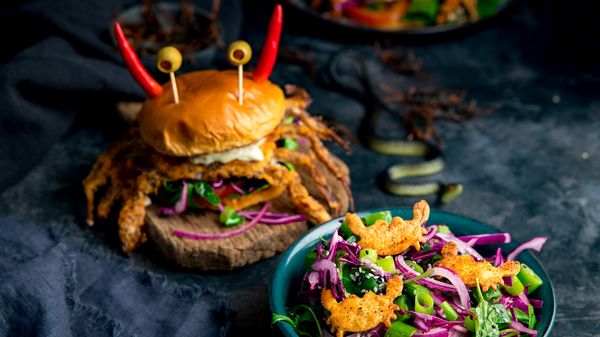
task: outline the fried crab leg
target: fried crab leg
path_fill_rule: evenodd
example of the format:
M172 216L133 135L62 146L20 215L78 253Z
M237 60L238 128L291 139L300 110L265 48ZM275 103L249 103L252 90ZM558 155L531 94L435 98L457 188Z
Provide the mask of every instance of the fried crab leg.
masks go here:
M291 125L281 125L276 131L280 137L296 137L303 136L308 138L311 144L311 150L315 155L328 169L336 178L342 182L343 187L350 199L350 208L354 209L354 203L350 187L350 181L349 176L344 168L341 168L333 162L328 151L319 138L312 130L305 126L301 125L297 126Z
M100 155L94 164L90 172L83 182L84 192L86 196L87 204L87 216L86 221L88 225L92 226L94 223L95 194L99 188L109 183L109 180L114 181L118 174L119 167L116 159L121 153L130 148L136 143L138 136L137 129L132 129L124 136L122 140L117 142L110 146L108 150Z
M284 148L280 148L275 150L274 156L279 160L284 162L288 162L296 166L301 166L306 168L309 170L312 177L315 181L318 189L321 195L326 201L333 214L338 217L340 208L339 203L333 195L325 177L317 168L313 163L312 158L307 154L297 151L291 151Z
M327 211L319 202L312 198L306 188L302 185L301 178L297 172L292 170L290 173L291 181L289 185L289 190L292 202L297 209L306 216L309 221L315 224L321 223L331 219L331 215Z
M142 231L144 224L146 212L146 208L151 202L149 196L157 191L164 179L157 171L149 171L141 174L136 180L136 184L127 191L124 196L124 202L120 212L118 221L119 227L119 235L122 245L122 250L129 255L138 245L146 240L146 236Z

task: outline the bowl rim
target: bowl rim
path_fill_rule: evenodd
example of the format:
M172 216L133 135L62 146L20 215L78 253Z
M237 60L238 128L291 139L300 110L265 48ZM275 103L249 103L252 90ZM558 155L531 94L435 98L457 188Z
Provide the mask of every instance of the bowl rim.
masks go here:
M324 232L324 234L319 236L325 237L332 234L334 229L329 229L344 216L340 216L320 224L305 233L300 237L280 256L268 286L269 304L271 313L286 313L285 304L275 298L275 291L279 286L282 277L285 272L284 266L286 261L288 261L300 243L310 236L313 236L315 232ZM538 268L542 271L546 280L552 305L546 330L537 337L548 337L553 329L557 311L556 296L553 283L546 269L537 256L526 250L520 254L526 254L536 263ZM471 222L477 225L484 226L495 232L503 232L496 227L473 218L445 211L432 209L429 216L436 214L459 220ZM406 207L391 207L387 208L377 208L356 212L361 217L372 213L384 211L391 211L395 213L406 212L412 212L412 208ZM276 322L277 325L285 337L299 337L289 324L283 324L283 322ZM514 241L510 242L519 245L519 241ZM452 221L448 221L451 227ZM284 299L287 301L287 294Z

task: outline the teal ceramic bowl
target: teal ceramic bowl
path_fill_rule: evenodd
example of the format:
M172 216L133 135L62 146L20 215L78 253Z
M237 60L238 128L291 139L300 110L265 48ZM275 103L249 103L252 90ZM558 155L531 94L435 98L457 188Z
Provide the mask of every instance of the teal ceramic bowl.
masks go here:
M340 217L323 224L311 230L293 244L281 257L273 276L269 291L271 312L281 314L286 314L286 305L288 300L294 296L290 292L296 289L304 273L304 258L309 251L316 246L322 237L328 239L340 224ZM518 256L518 260L528 265L540 276L544 283L537 291L534 297L544 301L537 324L538 337L544 337L549 336L554 322L556 310L555 296L552 284L547 272L536 257L526 250ZM501 231L476 220L453 214L432 210L427 224L447 224L455 234L462 235L497 233ZM283 322L276 323L286 337L298 337L290 325ZM407 218L412 218L412 208L391 209L392 215ZM482 246L481 251L486 255L493 255L498 245ZM509 252L520 244L513 241L513 243L501 245L504 252ZM362 216L382 210L374 210L358 213Z

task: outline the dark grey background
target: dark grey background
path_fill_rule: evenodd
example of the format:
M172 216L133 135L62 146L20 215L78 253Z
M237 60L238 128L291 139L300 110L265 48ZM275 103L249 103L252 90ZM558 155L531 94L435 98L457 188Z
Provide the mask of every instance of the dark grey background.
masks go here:
M600 254L598 250L600 227L600 76L598 58L599 43L596 4L583 1L560 2L529 1L518 4L506 16L474 32L423 41L393 41L395 45L411 49L423 60L428 80L419 82L446 88L466 88L482 107L500 103L503 107L489 115L459 124L447 122L438 124L445 142L446 169L438 178L443 181L459 181L466 187L461 198L438 208L477 219L509 232L520 242L541 234L550 238L539 256L555 284L558 307L553 336L598 336L600 324ZM80 294L81 300L102 309L123 328L111 331L113 335L148 334L137 316L148 318L146 311L166 309L157 304L172 295L158 292L156 301L150 304L131 294L131 306L116 310L100 298L102 292L111 293L124 281L141 287L144 283L137 275L148 272L174 287L189 286L212 290L211 295L224 299L238 315L229 333L233 336L278 336L269 326L267 286L278 257L229 273L202 273L178 269L164 261L147 246L128 258L120 254L113 228L90 228L85 225L81 182L97 156L124 128L112 108L114 99L141 95L108 48L104 57L89 52L97 47L81 48L76 39L66 38L69 49L65 56L77 56L80 76L74 76L72 65L64 67L65 78L43 79L48 87L55 87L63 104L28 97L15 103L12 96L2 98L2 167L5 174L1 186L9 186L0 195L0 217L7 244L27 247L33 256L51 256L44 249L56 246L74 256L80 269L87 273L81 279L95 280L95 291ZM318 64L323 67L335 52L352 47L371 59L369 67L379 81L403 86L414 80L394 74L375 59L370 38L323 28L307 20L287 17L282 46L314 53ZM278 63L272 80L280 84L293 83L307 88L315 101L310 111L345 124L356 132L364 110L358 102L328 89L318 75L315 79L301 66ZM380 156L354 143L352 156L344 156L338 148L332 148L351 166L352 186L358 209L409 206L414 200L387 195L377 187L375 177L398 158ZM241 35L255 46L260 46L271 5L245 3L246 17ZM23 115L34 109L53 123L51 137L15 122L7 129L16 105ZM17 85L7 79L17 66L13 57L5 55L2 76L5 91ZM12 44L11 53L22 63L24 51L34 56L45 51ZM402 135L399 121L388 119L381 130L388 135ZM85 100L64 82L83 83ZM114 77L92 71L96 67L115 73ZM10 142L13 134L33 141ZM93 16L87 8L76 8L82 16ZM45 120L32 117L28 122L44 125ZM21 79L40 69L20 72ZM166 330L155 335L172 335L177 330ZM69 111L66 118L52 118L64 115L59 108ZM108 42L103 35L97 46ZM182 322L194 321L186 317Z

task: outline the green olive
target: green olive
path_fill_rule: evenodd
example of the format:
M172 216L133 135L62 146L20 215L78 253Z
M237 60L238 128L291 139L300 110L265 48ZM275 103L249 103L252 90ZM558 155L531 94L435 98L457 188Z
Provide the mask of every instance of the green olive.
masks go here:
M157 60L156 64L159 70L164 73L168 73L177 71L180 67L182 63L182 56L180 52L174 46L168 46L161 49L158 53Z
M247 63L251 58L252 54L252 50L249 44L241 39L230 44L227 50L227 55L229 62L233 65L243 65Z

